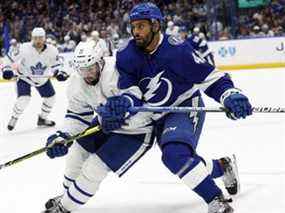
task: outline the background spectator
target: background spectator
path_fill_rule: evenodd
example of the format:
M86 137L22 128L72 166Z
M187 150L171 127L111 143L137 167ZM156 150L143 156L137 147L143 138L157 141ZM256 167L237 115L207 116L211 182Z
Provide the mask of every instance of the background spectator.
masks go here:
M103 34L105 40L111 45L120 43L119 39L124 40L130 36L130 32L128 16L128 12L133 5L144 0L87 0L83 1L73 0L15 0L11 1L1 1L0 8L0 31L1 35L0 42L0 48L9 43L10 38L14 38L20 42L30 41L30 32L35 27L44 27L48 37L60 47L65 42L64 37L68 35L71 41L71 47L73 42L77 43L90 37L92 31L97 30L98 32L105 31ZM185 27L191 31L195 27L199 27L208 40L220 40L240 38L271 36L280 36L284 35L285 23L285 0L273 0L267 5L261 6L254 8L238 8L238 1L218 0L151 0L161 8L164 14L166 27L168 23L172 23L178 33L180 27ZM7 31L9 38L7 40Z

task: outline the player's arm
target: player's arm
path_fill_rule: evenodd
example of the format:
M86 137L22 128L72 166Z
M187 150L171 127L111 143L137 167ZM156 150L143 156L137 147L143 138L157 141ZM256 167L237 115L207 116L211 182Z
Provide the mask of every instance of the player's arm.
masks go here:
M16 74L17 72L16 68L17 64L19 64L21 60L22 59L21 54L23 51L21 47L23 45L21 45L19 49L19 50L16 55L12 55L10 50L6 55L5 55L3 59L2 76L4 79L9 80L13 78Z
M126 119L130 116L134 115L135 113L130 114L128 109L133 106L142 106L142 93L137 85L138 85L138 80L135 72L135 68L131 66L127 66L131 64L124 60L120 60L120 56L117 55L116 67L116 71L119 73L118 82L119 95L115 96L108 97L105 106L99 107L97 111L100 116L101 120L101 126L103 131L107 133L111 131L120 128L124 124Z
M197 36L191 36L191 37L186 40L189 42L189 43L193 48L196 51L200 54L201 58L202 58L207 62L214 66L215 66L214 58L212 52L211 52L207 42L206 40L201 38Z
M139 87L138 86L138 80L136 76L135 70L131 67L123 66L120 61L117 60L116 64L116 68L119 74L118 85L119 91L120 89L120 94L128 98L131 102L132 106L140 106L142 103L142 93Z
M206 40L204 39L203 38L199 45L199 49L202 57L203 58L209 63L214 66L215 66L214 58L213 54L210 49Z
M46 146L48 147L47 151L47 155L51 158L59 157L67 154L69 147L65 144L58 142L68 139L73 136L83 131L89 127L94 116L94 112L91 106L87 104L81 92L80 87L78 87L78 82L76 79L72 79L67 89L68 105L64 120L63 126L57 131L53 134L48 137Z
M63 81L67 80L69 76L63 69L63 63L60 58L58 50L55 47L51 52L51 61L50 68L52 73L54 73L54 78L55 76L58 81Z
M233 119L245 118L247 116L252 114L252 108L247 97L238 89L234 87L234 83L231 79L229 74L220 72L213 66L208 63L197 54L193 51L190 51L185 48L185 56L190 60L184 60L186 64L191 70L191 74L187 75L189 81L191 81L197 89L204 91L207 95L223 105L229 110L228 116Z

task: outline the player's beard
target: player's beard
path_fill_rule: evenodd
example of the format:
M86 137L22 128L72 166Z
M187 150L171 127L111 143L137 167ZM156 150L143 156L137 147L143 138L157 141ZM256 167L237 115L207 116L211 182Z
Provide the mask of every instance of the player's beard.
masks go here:
M92 75L84 77L84 81L88 84L93 86L97 84L100 78L101 72L101 68L97 63L95 70L96 68L96 73L95 73Z
M93 86L97 84L99 80L100 76L100 74L99 74L95 77L91 77L87 78L89 77L84 78L84 80L88 85L92 85Z
M36 49L41 50L43 49L44 45L44 43L42 42L34 42L34 45Z
M91 80L87 79L84 79L87 84L93 86L94 86L98 83L99 79L99 78Z
M155 33L151 32L144 38L140 37L136 37L135 40L136 44L140 49L145 50L150 44L153 40L154 36L154 34Z

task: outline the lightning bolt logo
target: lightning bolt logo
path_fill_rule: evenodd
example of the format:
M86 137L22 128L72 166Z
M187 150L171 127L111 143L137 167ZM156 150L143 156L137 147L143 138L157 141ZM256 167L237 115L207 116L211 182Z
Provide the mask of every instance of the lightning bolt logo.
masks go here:
M147 80L149 81L148 85L146 87L147 91L144 95L145 100L149 102L147 103L152 106L158 106L162 105L168 101L171 96L173 87L171 82L167 78L161 77L163 75L164 71L162 71L155 76L156 77L151 78L149 77L142 79L142 81ZM164 92L163 96L161 101L157 102L150 102L151 99L156 96L160 97L161 95L162 94L157 94L157 90L162 86L162 81L164 81L166 83L167 87L164 91L168 91L167 92L166 96Z
M149 100L156 95L155 93L161 84L160 79L160 78L164 71L163 71L159 73L153 78L152 78L146 88L149 90L144 94L144 95L147 101L148 100Z
M192 111L189 116L189 117L193 119L193 124L194 132L196 131L199 119L198 112L196 111ZM192 99L192 105L196 107L200 106L199 105L199 97L196 97Z

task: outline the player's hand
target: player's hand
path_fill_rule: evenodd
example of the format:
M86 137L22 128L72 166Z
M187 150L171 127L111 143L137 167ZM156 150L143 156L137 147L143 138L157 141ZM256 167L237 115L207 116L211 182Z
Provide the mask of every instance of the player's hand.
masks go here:
M66 72L62 71L56 71L54 75L58 81L64 81L68 79L69 77L69 76Z
M4 70L2 75L4 79L9 80L13 78L14 76L14 72L11 70Z
M225 98L224 103L225 108L229 111L225 114L231 119L236 120L241 118L245 118L250 115L252 114L252 107L247 97L244 95L240 93L234 93Z
M46 145L47 149L46 154L47 154L49 158L53 158L63 156L67 154L68 153L68 149L70 145L65 144L64 141L65 140L69 139L71 136L67 133L61 131L57 131L56 133L51 135L48 137Z
M128 97L122 96L114 96L108 98L106 104L103 106L98 107L97 112L101 117L101 124L102 130L106 133L107 133L113 130L119 129L125 122L125 121L128 117L129 113L128 114L128 109L132 106L131 102Z

